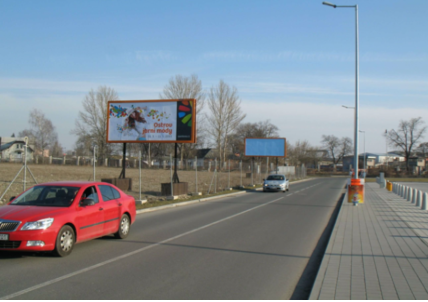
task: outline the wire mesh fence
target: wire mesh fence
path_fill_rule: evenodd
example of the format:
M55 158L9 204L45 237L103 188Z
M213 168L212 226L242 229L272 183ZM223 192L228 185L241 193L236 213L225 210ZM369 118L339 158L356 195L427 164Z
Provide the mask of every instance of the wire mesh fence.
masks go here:
M27 162L38 183L54 181L92 181L95 175L95 181L108 178L118 178L121 173L123 165L125 166L125 177L132 179L132 192L137 198L140 194L151 197L161 197L161 183L171 183L172 170L177 169L178 178L180 182L187 182L189 193L200 193L204 194L217 192L233 188L253 186L262 183L264 178L268 175L277 172L292 180L306 177L306 169L302 167L277 167L274 163L264 160L256 161L236 159L232 159L221 162L216 159L197 158L177 159L167 157L141 158L141 178L140 174L140 158L127 158L125 162L120 158L95 159L95 165L93 157L55 157L43 158L39 157ZM0 162L0 194L4 191L21 168L22 163ZM24 179L20 175L4 198L3 202L7 201L12 196L16 196L22 192ZM26 179L27 188L35 184L32 179Z

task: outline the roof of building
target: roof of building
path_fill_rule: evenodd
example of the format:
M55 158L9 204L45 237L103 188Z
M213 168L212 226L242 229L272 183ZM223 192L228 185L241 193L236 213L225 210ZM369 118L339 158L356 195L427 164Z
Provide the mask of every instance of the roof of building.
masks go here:
M205 156L212 150L208 148L206 149L198 149L196 153L197 158L205 158Z
M8 149L14 145L15 144L21 144L19 143L25 144L25 141L21 140L14 140L16 141L9 142L0 146L0 151L3 151ZM29 145L28 147L32 152L33 150Z

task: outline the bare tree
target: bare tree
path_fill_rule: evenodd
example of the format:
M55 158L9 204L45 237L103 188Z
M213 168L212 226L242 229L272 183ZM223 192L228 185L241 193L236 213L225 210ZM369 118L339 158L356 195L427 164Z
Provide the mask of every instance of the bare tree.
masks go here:
M50 150L50 154L54 157L60 157L64 156L64 149L61 144L60 145L58 141L55 141L51 147Z
M391 146L400 148L404 153L406 160L406 167L409 168L409 158L411 155L413 149L420 141L423 137L427 129L427 126L423 126L424 122L421 117L416 118L412 118L408 121L401 120L397 131L393 129L383 134L386 136L388 144Z
M199 80L197 75L193 74L189 78L181 75L177 75L169 80L168 84L164 87L163 91L160 95L160 99L184 99L188 98L197 100L196 113L196 119L198 144L179 144L180 153L182 162L184 157L189 157L193 154L196 147L204 142L204 133L205 119L202 113L203 107L204 109L206 95L203 89L201 80Z
M344 137L340 139L337 137L333 135L323 135L322 138L321 142L323 147L328 150L331 156L332 156L333 162L335 165L342 160L345 155L350 153L352 149L352 140L348 137ZM357 155L354 156L358 156L358 153Z
M231 87L222 80L221 79L217 87L211 87L208 98L208 107L210 114L207 120L209 125L208 132L215 142L221 163L225 158L228 145L228 139L230 134L233 133L240 123L246 116L241 110L240 104L241 104L236 87Z
M427 156L428 150L428 142L423 142L425 143L422 143L417 147L415 151L417 151L420 155L421 153L424 158L428 157Z
M98 146L99 159L103 159L110 155L112 151L112 145L106 143L107 115L108 110L107 109L108 101L113 100L118 100L119 98L115 90L106 86L99 86L97 91L91 90L85 97L82 103L83 107L83 111L79 111L78 118L75 123L76 128L71 133L78 135L79 138L83 136L89 136L94 144Z
M236 154L240 154L242 158L244 151L244 142L246 137L251 138L257 138L278 137L278 127L270 122L270 120L265 121L261 121L256 123L241 123L236 129L229 137L228 141L233 153Z
M50 149L58 145L58 138L56 133L55 128L50 120L46 118L44 114L40 111L36 109L32 109L29 116L29 123L32 127L30 129L26 129L19 133L19 136L22 137L27 136L34 142L36 151L40 152L42 154L45 149Z
M317 154L319 153L318 148L311 146L309 142L305 140L303 141L298 140L294 145L287 145L287 156L291 165L296 165L305 164L305 166L312 165L316 166L323 156Z

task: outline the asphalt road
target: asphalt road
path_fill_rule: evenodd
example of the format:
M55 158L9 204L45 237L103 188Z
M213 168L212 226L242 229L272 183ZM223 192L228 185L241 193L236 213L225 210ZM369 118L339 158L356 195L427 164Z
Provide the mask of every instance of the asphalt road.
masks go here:
M31 254L12 254L0 255L0 299L290 299L315 248L332 214L346 182L346 178L327 178L307 181L290 185L290 193L270 193L254 192L197 204L138 215L128 238L124 240L105 237L76 245L72 254L64 258L56 258L49 255Z

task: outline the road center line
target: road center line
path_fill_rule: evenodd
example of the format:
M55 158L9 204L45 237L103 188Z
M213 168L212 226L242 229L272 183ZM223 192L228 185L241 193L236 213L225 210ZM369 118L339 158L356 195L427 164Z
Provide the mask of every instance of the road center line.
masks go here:
M264 206L268 205L284 198L285 197L283 197L276 199L249 209L227 217L209 224L181 234L170 238L158 243L153 244L148 246L134 251L111 259L97 264L57 278L42 283L0 298L0 300L6 300L11 299L42 288L75 276L95 269L117 261L134 255L150 249L163 244L182 237L199 231L209 227L244 214Z

